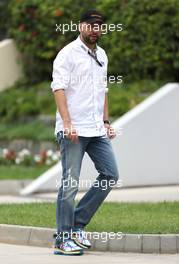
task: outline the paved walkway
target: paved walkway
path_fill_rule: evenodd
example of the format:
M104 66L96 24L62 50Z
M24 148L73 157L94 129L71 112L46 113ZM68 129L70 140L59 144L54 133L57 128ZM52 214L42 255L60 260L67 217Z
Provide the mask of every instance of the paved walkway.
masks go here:
M52 254L53 250L48 248L32 247L28 246L24 246L4 244L0 244L0 263L7 264L25 264L23 263L30 264L57 264L61 263L65 264L67 263L74 264L78 263L87 264L91 263L104 264L114 263L119 264L162 264L179 264L179 254L168 255L146 254L123 253L101 252L85 251L84 255L80 256L58 256Z
M112 190L107 197L105 201L118 202L158 202L166 200L167 201L179 201L179 185L175 185L171 186L167 186L149 187L129 188L117 189ZM46 194L39 194L35 197L42 198L56 199L56 193L50 193ZM80 191L77 195L77 199L80 199L85 193Z
M172 186L168 186L148 187L132 188L116 189L112 190L107 197L105 201L122 202L149 202L170 201L179 201L179 187L178 185L174 185ZM56 200L57 193L42 193L40 194L32 195L28 197L17 196L7 195L0 195L0 203L22 203L37 202L48 201L46 202L52 201L52 202ZM76 199L80 199L85 193L86 192L78 192Z

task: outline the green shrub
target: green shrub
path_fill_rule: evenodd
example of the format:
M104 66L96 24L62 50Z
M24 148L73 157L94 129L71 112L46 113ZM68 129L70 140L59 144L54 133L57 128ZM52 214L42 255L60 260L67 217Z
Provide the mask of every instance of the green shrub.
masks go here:
M50 89L50 82L44 82L37 85L33 85L18 83L9 89L1 92L0 101L0 116L1 122L14 122L21 121L30 117L36 116L40 114L47 114L54 115L56 109L54 100L53 95Z
M109 100L109 114L112 119L117 118L121 116L141 102L145 99L152 93L156 91L159 88L164 85L164 82L160 81L145 80L141 80L136 82L125 84L127 83L123 83L119 85L113 84L109 85L109 92L108 96Z
M120 1L116 0L108 1L107 0L100 3L100 9L107 15L108 23L123 23L123 32L111 32L103 38L103 42L104 46L108 52L109 58L109 72L115 75L121 74L129 80L134 80L150 78L173 81L179 81L179 77L178 73L179 67L179 32L178 28L179 22L179 0L142 0L144 1L136 0Z
M30 82L42 81L51 79L52 61L60 49L67 43L73 40L76 35L76 32L67 32L63 34L56 30L56 25L68 23L71 19L74 22L78 22L80 13L84 10L94 5L96 1L84 3L81 6L81 1L77 0L77 1L68 0L62 2L61 0L31 0L21 1L11 0L10 8L11 16L11 34L15 39L17 45L23 56L24 71Z
M52 62L57 53L63 46L71 41L77 36L77 32L68 32L64 35L55 31L56 24L69 23L71 19L74 22L78 22L80 13L89 8L95 8L101 10L107 18L107 23L123 24L123 31L119 32L115 31L103 36L100 44L106 49L109 57L109 74L122 75L129 80L136 80L149 78L162 79L173 81L178 81L179 59L179 35L178 31L179 19L179 0L142 0L114 0L76 1L68 0L64 1L56 0L28 0L24 1L20 0L11 0L10 8L11 16L11 36L15 38L18 47L23 55L24 70L30 81L42 81L51 79Z
M50 115L55 117L56 107L53 95L50 88L50 82L44 82L34 85L30 85L27 83L22 83L18 82L18 83L9 89L1 92L0 101L0 116L1 122L7 123L9 122L16 123L19 121L21 122L28 119L29 116L33 121L35 117L39 115ZM163 82L160 82L148 80L142 80L131 83L126 84L125 81L122 85L110 84L109 87L109 113L112 118L121 116L140 102L153 92L163 85Z
M132 91L132 88L131 90L126 87L119 87L114 85L109 88L109 109L109 113L110 117L115 118L117 118L121 116L131 109L145 98L145 96L141 96L137 91Z
M9 21L9 14L8 5L10 1L11 0L0 0L0 41L8 37L8 33Z

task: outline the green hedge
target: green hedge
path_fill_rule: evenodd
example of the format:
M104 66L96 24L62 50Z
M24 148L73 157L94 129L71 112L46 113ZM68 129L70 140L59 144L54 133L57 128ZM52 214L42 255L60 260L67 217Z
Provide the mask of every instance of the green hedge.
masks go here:
M28 86L30 85L27 83L18 83L9 89L1 92L0 101L0 117L1 123L17 123L18 121L22 122L30 117L30 120L34 120L35 117L39 115L50 115L54 117L56 109L54 98L50 88L50 82L43 82L38 84ZM142 81L138 81L131 84L125 84L119 85L113 84L109 85L109 113L111 118L119 117L120 116L132 108L148 96L152 92L158 89L163 83L149 80L144 80Z
M27 119L27 117L34 117L41 114L44 115L54 115L56 109L54 100L53 95L50 89L50 83L46 82L45 82L29 86L29 84L24 83L18 83L9 89L1 92L0 101L0 118L1 122L5 122L6 123L11 122L15 123L18 121L22 121Z
M11 18L11 27L10 32L12 37L14 37L19 49L23 55L23 59L24 69L27 77L30 82L42 81L51 79L52 62L59 50L67 43L73 40L75 36L75 32L68 32L65 34L56 31L56 25L68 23L71 20L78 22L80 13L94 5L96 1L93 1L93 5L89 0L81 5L81 0L76 0L74 5L74 0L68 0L64 1L58 0L29 0L23 1L11 0L10 8Z
M120 72L126 78L132 80L150 78L160 79L170 81L179 81L179 44L179 32L178 28L179 22L179 1L177 0L129 0L127 1L123 0L119 1L115 0L109 1L101 1L100 8L108 16L108 23L119 23L119 20L123 25L123 32L112 32L103 38L103 43L108 52L110 62L109 67L109 71L116 75Z
M11 0L0 0L0 41L8 37L8 33L9 21L9 16L8 5L10 1Z
M78 23L80 13L86 9L95 7L103 12L107 18L107 23L123 23L123 32L118 32L115 31L103 36L100 44L106 49L109 57L109 73L116 75L123 75L124 79L135 80L148 78L163 79L173 81L178 81L179 77L178 73L179 67L179 32L178 28L179 22L179 0L127 0L104 0L86 1L82 2L78 0L75 1L69 0L64 1L60 0L11 0L10 8L11 26L11 36L15 38L18 47L23 54L24 69L29 81L42 81L51 79L52 62L58 51L66 44L71 41L77 36L77 32L69 32L64 35L55 31L57 24L67 23L71 20Z

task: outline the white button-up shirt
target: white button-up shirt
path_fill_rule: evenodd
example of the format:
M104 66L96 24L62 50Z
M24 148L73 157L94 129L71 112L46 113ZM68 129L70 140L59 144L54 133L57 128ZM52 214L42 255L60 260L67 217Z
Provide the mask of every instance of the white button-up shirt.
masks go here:
M77 130L77 135L88 137L106 135L106 130L104 126L103 119L105 95L105 92L108 92L107 83L107 66L108 60L105 51L97 45L95 49L98 61L102 64L102 67L97 63L93 57L88 54L88 51L91 51L81 40L79 36L78 38L61 49L57 55L53 63L53 73L52 75L53 79L51 83L51 87L53 91L61 89L64 89L67 102L68 109L73 127ZM63 122L60 114L57 108L56 117L55 136L59 130L64 130Z

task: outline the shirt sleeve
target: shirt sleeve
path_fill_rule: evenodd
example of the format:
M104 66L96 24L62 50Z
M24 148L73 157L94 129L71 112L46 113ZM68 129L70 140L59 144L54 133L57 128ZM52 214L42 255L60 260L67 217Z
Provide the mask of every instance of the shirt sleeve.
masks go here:
M51 87L52 91L55 91L60 89L64 89L64 90L68 88L70 79L70 64L68 58L67 53L63 52L65 51L60 51L54 61L53 64L52 78Z
M106 66L105 79L105 93L108 93L109 89L107 86L108 84L107 79L107 75L108 63L108 59L106 54Z

